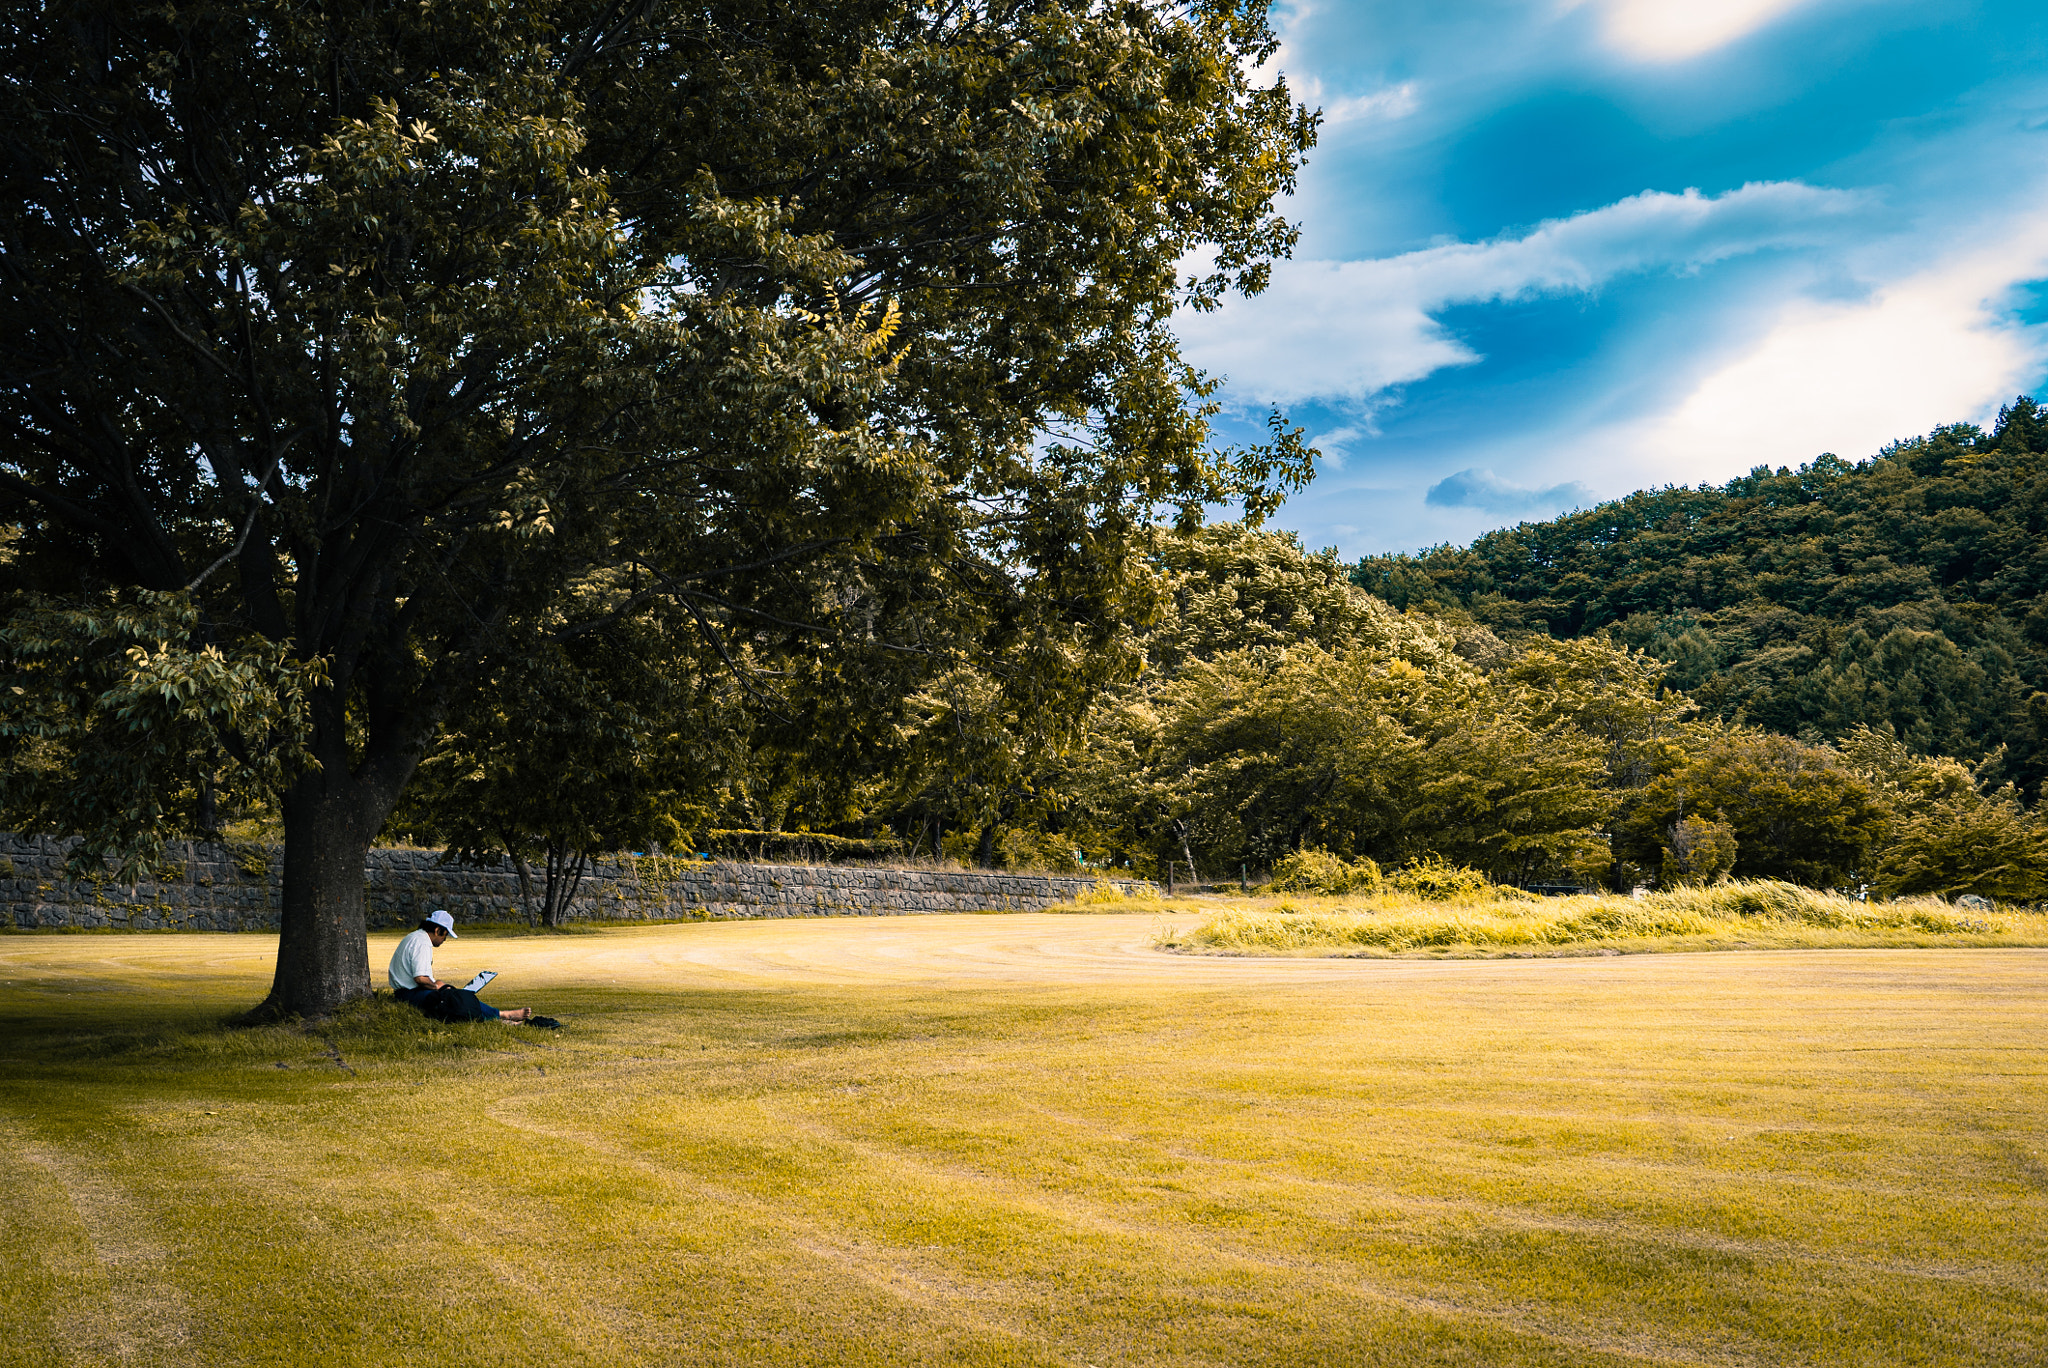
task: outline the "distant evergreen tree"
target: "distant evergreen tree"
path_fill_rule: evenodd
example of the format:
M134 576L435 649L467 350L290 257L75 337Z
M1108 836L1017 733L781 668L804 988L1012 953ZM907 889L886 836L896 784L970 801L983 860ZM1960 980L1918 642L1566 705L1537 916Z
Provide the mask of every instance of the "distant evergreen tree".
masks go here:
M2028 396L2020 396L2014 403L2001 408L1994 434L1996 446L2003 452L2037 454L2048 453L2048 418L2044 418L2043 408Z

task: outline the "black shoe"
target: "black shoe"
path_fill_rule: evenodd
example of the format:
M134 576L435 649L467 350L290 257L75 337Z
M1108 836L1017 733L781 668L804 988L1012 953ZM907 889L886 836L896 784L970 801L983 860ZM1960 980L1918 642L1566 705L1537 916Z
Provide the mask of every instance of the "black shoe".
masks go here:
M542 1029L552 1030L561 1028L561 1023L557 1020L550 1017L536 1015L528 1018L525 1024Z

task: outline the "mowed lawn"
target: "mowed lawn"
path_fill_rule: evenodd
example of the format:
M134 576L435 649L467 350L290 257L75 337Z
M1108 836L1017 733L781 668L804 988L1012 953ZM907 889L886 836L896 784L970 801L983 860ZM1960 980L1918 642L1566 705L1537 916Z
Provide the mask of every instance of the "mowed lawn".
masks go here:
M2023 949L1786 951L1515 960L1216 960L1159 953L1148 917L1023 915L668 926L556 935L466 935L438 953L442 973L501 969L491 1000L554 1012L570 1028L438 1027L389 1006L315 1032L218 1030L218 1018L261 997L275 942L255 935L0 936L0 1361L9 1364L1064 1364L2043 1364L2048 1351L2048 951Z

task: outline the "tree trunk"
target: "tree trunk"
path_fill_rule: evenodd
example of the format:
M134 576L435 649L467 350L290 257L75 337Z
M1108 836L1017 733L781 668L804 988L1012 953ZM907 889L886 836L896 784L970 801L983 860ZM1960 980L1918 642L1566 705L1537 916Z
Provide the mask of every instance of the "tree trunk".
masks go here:
M505 843L508 854L514 866L520 885L523 914L528 924L532 924L535 919L533 903L533 887L529 868L522 854L507 832L501 830L500 834Z
M202 776L198 791L195 815L195 827L200 840L217 842L221 835L214 773L212 768L213 757L209 754L207 770Z
M985 826L980 834L976 856L976 865L984 869L993 867L996 839L1000 822L992 818Z
M557 910L555 925L559 926L572 908L574 899L579 888L581 879L595 861L587 852L580 851L576 854L561 904Z
M552 930L556 924L556 909L563 869L563 848L551 841L545 845L545 870L541 909L541 925Z
M287 792L282 806L285 832L279 948L273 986L267 999L245 1018L253 1022L291 1017L322 1018L371 991L364 903L366 856L386 813L366 811L372 805L343 767L331 766L326 770L301 776Z
M1199 875L1196 869L1189 842L1187 822L1176 818L1173 825L1178 836L1191 883L1199 883Z
M581 878L591 862L587 853L552 844L548 845L548 864L542 912L542 926L551 929L559 929L572 905Z

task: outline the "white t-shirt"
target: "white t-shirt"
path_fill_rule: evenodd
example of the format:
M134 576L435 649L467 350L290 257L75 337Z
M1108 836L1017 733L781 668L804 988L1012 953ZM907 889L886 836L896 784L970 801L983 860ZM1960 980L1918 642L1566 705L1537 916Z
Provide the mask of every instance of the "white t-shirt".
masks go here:
M395 989L416 989L423 986L416 981L416 976L434 977L432 964L434 947L428 932L423 929L416 929L401 939L391 959L388 971L390 985Z

